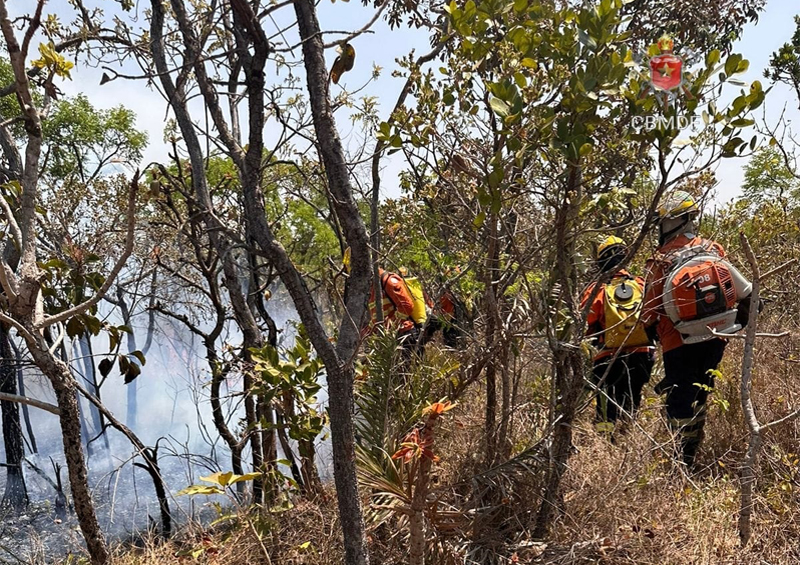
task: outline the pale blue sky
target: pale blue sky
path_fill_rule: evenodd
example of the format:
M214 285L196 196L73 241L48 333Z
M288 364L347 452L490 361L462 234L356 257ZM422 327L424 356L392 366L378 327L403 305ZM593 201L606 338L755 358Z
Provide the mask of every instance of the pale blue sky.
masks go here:
M382 19L372 27L374 33L361 35L353 43L357 52L355 69L344 76L341 82L345 88L356 89L369 80L374 63L384 68L379 79L368 85L360 94L378 97L383 119L393 106L404 79L391 77L391 71L396 67L395 60L415 48L418 54L429 49L427 34L414 30L390 30ZM166 105L156 93L145 90L142 82L129 83L119 80L99 87L100 70L79 68L74 71L74 81L63 83L62 88L67 94L86 92L94 104L100 107L109 107L122 103L138 113L138 125L149 132L150 144L145 154L144 163L165 158L165 147L162 141L162 130L165 119ZM760 79L766 86L767 82L762 75L771 54L790 39L795 27L793 17L800 12L800 4L793 0L768 0L767 7L757 24L748 26L735 48L751 61L750 69L742 80L749 81ZM349 2L323 0L319 5L319 18L323 30L358 30L370 20L374 12L356 0ZM744 159L730 159L722 162L716 170L720 183L718 191L719 200L728 200L738 193L743 174ZM787 105L787 116L795 121L800 119L794 94L786 87L776 86L769 96L764 110L767 120L773 123ZM385 197L399 194L397 176L403 165L399 157L386 159L382 186ZM356 145L358 132L353 130L346 109L340 109L336 117L342 137ZM71 13L67 0L50 0L45 12ZM282 25L294 16L290 6L278 12L278 24ZM116 4L110 0L88 0L87 4L113 10ZM11 0L18 11L27 9L29 0ZM296 30L289 30L286 35L289 42L297 42ZM326 55L329 67L337 55L331 48ZM147 0L138 0L139 10L150 5ZM342 36L328 34L326 42ZM332 95L339 88L332 84Z
M748 26L744 31L742 39L735 46L736 51L742 53L750 62L750 69L741 77L746 83L759 79L766 88L770 82L763 77L763 72L769 63L770 56L785 43L790 41L795 29L794 16L800 13L800 3L795 0L768 0L766 10L761 15L759 22ZM776 85L768 95L764 108L759 110L754 117L759 123L764 117L771 126L775 124L786 106L786 118L795 123L795 129L800 121L797 97L795 93L783 85ZM718 190L720 200L727 200L737 195L743 178L743 167L746 163L746 159L725 159L718 168L717 173L720 183Z

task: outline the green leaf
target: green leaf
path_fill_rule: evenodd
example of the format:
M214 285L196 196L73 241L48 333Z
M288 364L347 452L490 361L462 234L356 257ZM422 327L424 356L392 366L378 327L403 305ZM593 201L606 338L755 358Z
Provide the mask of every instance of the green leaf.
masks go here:
M68 337L72 338L80 336L84 332L84 327L81 321L78 317L73 317L68 320L66 327L66 332Z
M504 117L509 116L510 108L508 104L502 100L496 97L492 97L490 101L490 106L499 116Z
M129 354L137 358L142 366L146 365L146 360L145 356L142 351L138 350L132 352Z
M464 6L463 13L463 17L471 19L475 14L477 10L474 0L467 0Z
M200 477L200 480L224 487L228 485L231 479L235 474L231 471L226 472L217 472L213 474L206 477Z
M740 62L737 67L736 72L737 73L745 73L749 68L749 61L745 59L745 60L740 61Z
M126 375L130 366L130 362L127 356L121 354L117 356L120 370L121 374Z
M713 49L706 57L706 64L709 68L715 65L720 62L720 51L717 49Z
M219 488L215 486L199 485L192 485L178 492L177 495L210 495L223 494L224 492Z
M114 359L106 358L100 361L98 368L100 372L103 377L107 377L112 369L114 364Z
M488 184L490 189L494 190L498 188L503 178L503 171L499 168L494 168L490 173L488 177Z
M116 349L119 344L119 334L117 331L113 331L113 327L109 337L109 350L112 351L116 350Z
M135 363L129 363L127 371L125 373L124 383L129 384L138 377L141 373L141 369L139 365Z
M740 118L730 122L731 126L739 128L748 127L754 124L756 120L744 118Z
M730 76L737 72L739 65L742 61L742 55L738 54L732 54L727 58L725 65L725 72L727 76Z

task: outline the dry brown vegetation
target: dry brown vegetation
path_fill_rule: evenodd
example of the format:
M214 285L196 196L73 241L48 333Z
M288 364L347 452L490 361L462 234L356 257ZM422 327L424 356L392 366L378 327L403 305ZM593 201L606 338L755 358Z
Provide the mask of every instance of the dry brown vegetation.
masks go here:
M593 433L590 409L584 410L575 429L575 449L563 487L564 498L551 536L541 543L529 537L539 502L535 458L528 463L529 473L502 469L495 479L504 497L495 511L481 514L482 545L493 549L480 559L501 563L709 564L798 563L800 462L797 452L800 428L796 420L772 430L766 436L758 474L754 536L746 550L740 547L736 524L739 505L738 467L746 449L746 428L740 411L738 382L742 350L740 342L730 344L713 394L706 438L697 471L689 476L670 459L673 447L662 414L661 399L652 395L651 388L660 377L656 368L637 422L613 444ZM120 548L114 562L123 565L165 564L193 562L227 564L265 563L334 565L344 562L334 500L331 492L313 502L299 499L291 510L271 515L261 527L269 561L250 528L205 529L193 526L165 545L151 539L137 548ZM432 490L446 498L466 495L480 465L484 399L473 388L439 430L435 452L442 458L434 467ZM759 417L767 422L785 415L795 405L792 395L800 383L794 369L794 356L799 344L795 336L777 341L763 341L757 351L755 395ZM534 364L521 380L519 405L514 414L512 456L535 442L540 432L544 392ZM404 538L385 526L369 530L371 550L376 563L399 564L406 562ZM459 533L448 532L449 548L460 548L457 538L474 535L476 523L467 520ZM778 329L780 321L769 315L765 326Z

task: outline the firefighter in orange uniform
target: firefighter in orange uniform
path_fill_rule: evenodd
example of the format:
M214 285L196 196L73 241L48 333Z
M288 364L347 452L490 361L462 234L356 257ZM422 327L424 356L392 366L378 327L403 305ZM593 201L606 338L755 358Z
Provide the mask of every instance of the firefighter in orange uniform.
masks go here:
M676 260L683 250L697 249L698 253L705 252L721 259L725 257L724 249L716 242L696 236L694 222L699 210L692 196L684 191L676 191L659 209L659 246L647 267L647 287L642 321L648 329L648 334L661 342L665 376L654 389L657 394L666 394L666 411L670 429L679 436L678 455L688 467L692 467L703 438L707 411L706 406L708 395L714 384L713 373L721 362L727 342L711 333L701 341L686 343L665 308L665 283ZM750 294L741 298L736 316L738 327L746 325L749 314Z
M398 339L406 355L420 348L420 326L411 318L414 311L414 298L405 279L401 275L379 268L379 275L382 291L383 328L396 328ZM370 321L361 331L362 338L373 332L377 325L377 317L375 307L375 290L373 285L371 289L369 301ZM343 264L345 272L350 272L351 251L349 247L344 251Z
M593 359L593 379L597 389L595 424L596 430L613 441L613 434L618 421L623 421L635 415L640 405L643 387L649 380L653 365L654 349L642 326L638 322L644 291L644 278L634 277L624 269L617 269L626 253L626 243L620 238L610 235L598 248L598 266L601 272L615 271L612 279L595 295L595 283L588 286L582 296L582 310L592 300L587 319L587 334L601 350Z
M414 302L408 288L401 275L379 268L379 274L382 291L383 325L388 328L395 327L400 341L404 347L415 347L419 337L419 329L411 317L414 307ZM370 295L370 304L371 326L375 326L377 319L375 308L375 295L373 286Z

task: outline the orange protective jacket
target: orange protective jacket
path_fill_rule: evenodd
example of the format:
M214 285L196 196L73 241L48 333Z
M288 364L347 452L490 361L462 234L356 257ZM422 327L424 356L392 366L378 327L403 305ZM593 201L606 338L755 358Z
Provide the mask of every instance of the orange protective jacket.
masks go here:
M404 281L399 275L379 269L379 274L382 286L383 327L396 326L399 332L404 332L413 329L414 323L410 318L413 308L413 300ZM377 318L375 307L375 295L373 286L370 295L370 310L371 318L370 331L375 327Z
M603 288L595 295L590 307L587 318L587 325L586 336L594 335L605 328L605 284ZM621 353L632 353L649 352L655 349L651 346L634 346L621 348ZM612 280L618 278L632 278L644 288L645 282L642 277L632 277L629 272L623 269L617 272L612 278ZM593 292L596 285L592 283L584 290L581 301L581 309L585 308ZM593 359L595 362L604 358L614 355L618 349L609 349L603 348ZM602 335L600 335L600 340L602 344Z
M682 249L701 246L720 257L725 257L725 251L718 243L689 234L681 234L656 250L654 256L647 262L646 289L642 320L646 327L656 325L656 329L663 352L667 352L683 345L681 334L676 330L672 321L666 313L662 300L666 279L674 255Z

